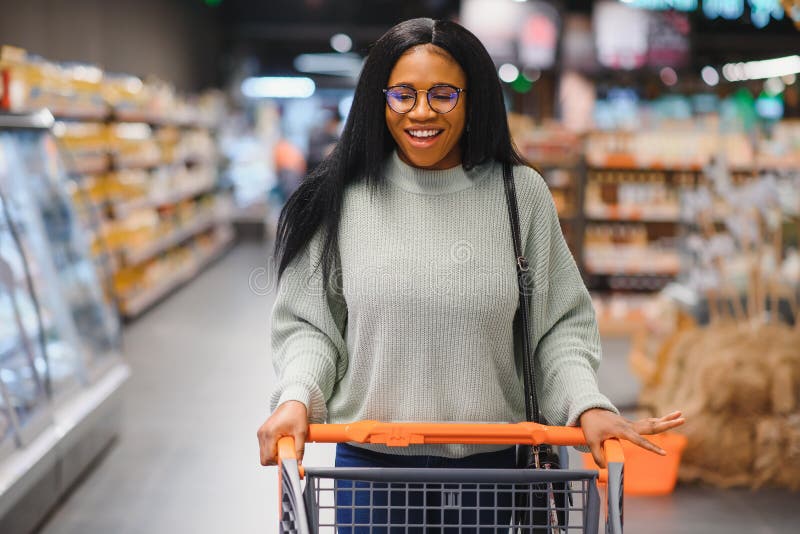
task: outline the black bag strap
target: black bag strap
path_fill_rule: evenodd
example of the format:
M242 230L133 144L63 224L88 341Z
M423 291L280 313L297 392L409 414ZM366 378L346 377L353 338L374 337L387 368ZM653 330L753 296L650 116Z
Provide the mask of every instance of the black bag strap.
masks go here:
M511 164L503 162L503 177L515 256L519 295L519 306L514 321L514 333L515 353L521 354L523 361L526 419L536 423L543 423L539 410L534 373L534 360L530 345L530 304L529 263L522 250L521 234L516 193Z

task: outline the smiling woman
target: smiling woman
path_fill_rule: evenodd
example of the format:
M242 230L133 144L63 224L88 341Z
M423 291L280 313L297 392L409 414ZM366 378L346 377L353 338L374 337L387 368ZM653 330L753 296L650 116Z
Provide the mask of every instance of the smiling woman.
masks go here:
M385 117L390 134L397 144L399 157L405 162L415 167L429 169L448 169L461 164L460 142L466 123L466 99L460 96L466 84L466 75L458 63L445 51L431 44L413 47L399 58L390 75L386 92L387 102ZM427 98L416 98L420 92L424 92Z
M529 417L523 382L534 381L543 419L554 425L580 425L597 462L603 465L602 440L620 436L657 453L660 449L639 435L657 433L681 424L680 414L633 424L621 417L609 400L598 391L596 373L600 360L599 336L590 297L562 235L552 198L541 176L523 161L511 142L500 82L490 56L474 35L454 22L414 19L395 26L375 43L361 73L343 136L331 155L308 176L281 213L276 244L280 282L272 320L273 360L279 381L270 398L273 412L258 431L262 465L274 464L278 438L291 435L301 459L309 422L350 423L359 420L438 422L522 421ZM395 449L376 444L338 445L336 466L408 467L412 466L515 467L515 450L502 445L427 444ZM368 524L371 505L380 508L369 491L340 491L337 484L336 498L339 505L357 504L359 511L337 510L337 524ZM531 319L527 336L535 362L532 381L523 356L515 350L514 322L521 305ZM515 258L505 185L516 191L521 252ZM507 510L460 522L502 529L512 518ZM524 265L536 287L529 299L521 302L515 265ZM512 171L506 182L504 168Z

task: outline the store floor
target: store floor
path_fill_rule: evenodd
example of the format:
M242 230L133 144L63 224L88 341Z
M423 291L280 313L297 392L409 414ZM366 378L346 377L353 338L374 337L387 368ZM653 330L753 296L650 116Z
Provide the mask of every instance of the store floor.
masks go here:
M42 528L42 534L220 534L271 534L276 532L276 470L258 465L255 431L267 414L267 397L274 380L269 360L268 321L273 295L266 290L270 281L263 271L267 249L257 245L240 245L217 265L125 329L125 355L132 368L121 435L98 464ZM672 497L626 499L625 520L627 533L753 533L766 534L795 532L800 520L800 496L774 491L724 491L681 487ZM307 452L307 465L322 465L333 461L330 445L312 445ZM631 396L631 385L615 387L611 372L600 376L607 393L625 403ZM606 369L624 373L624 360L609 343Z

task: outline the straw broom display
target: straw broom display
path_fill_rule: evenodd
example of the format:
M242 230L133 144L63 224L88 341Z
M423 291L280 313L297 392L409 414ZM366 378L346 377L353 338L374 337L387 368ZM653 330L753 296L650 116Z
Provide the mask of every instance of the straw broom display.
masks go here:
M634 367L644 382L641 404L659 414L680 406L688 421L680 431L688 437L679 476L682 481L700 481L721 487L745 486L750 487L773 486L800 490L800 328L798 292L800 260L795 249L784 258L782 242L782 220L793 217L795 228L800 227L800 175L787 177L761 176L741 186L733 186L723 165L706 169L711 181L685 197L686 214L698 229L686 240L694 262L688 273L689 282L708 302L709 324L683 328L667 339L655 359L645 360L638 354ZM779 302L788 303L789 317L779 315ZM717 227L720 216L724 216L724 230Z

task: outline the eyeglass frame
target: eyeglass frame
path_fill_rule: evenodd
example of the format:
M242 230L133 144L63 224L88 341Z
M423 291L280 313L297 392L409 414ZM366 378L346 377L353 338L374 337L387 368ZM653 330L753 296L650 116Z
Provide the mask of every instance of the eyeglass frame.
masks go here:
M458 104L461 94L467 91L465 88L460 88L451 84L441 83L443 84L436 84L426 89L416 89L410 85L402 84L395 85L382 89L385 98L386 104L393 112L400 114L407 114L414 110L418 102L418 92L425 92L428 106L431 110L438 114L447 114L453 111ZM431 104L430 97L430 91L438 87L448 87L455 90L457 95L456 100L451 109L445 112L436 111ZM414 102L409 110L404 112L397 111L389 104L388 97L388 92L396 88L405 88L414 92Z

